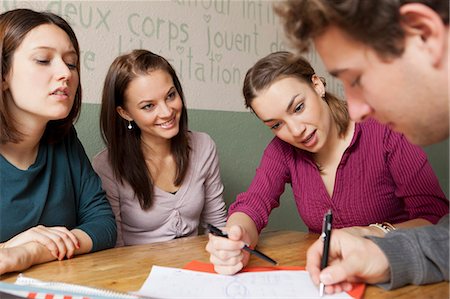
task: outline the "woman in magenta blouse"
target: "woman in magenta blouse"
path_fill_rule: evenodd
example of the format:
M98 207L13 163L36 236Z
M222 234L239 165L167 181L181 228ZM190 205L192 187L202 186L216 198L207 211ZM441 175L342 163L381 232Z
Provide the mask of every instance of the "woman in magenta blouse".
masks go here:
M334 228L343 228L355 234L381 236L392 230L436 223L441 217L449 212L449 202L442 191L424 152L418 147L410 144L404 136L373 120L357 123L350 120L346 103L326 91L324 80L317 76L308 62L287 52L277 52L269 55L259 61L247 72L243 89L246 107L251 109L261 121L271 129L275 136L265 150L255 176L248 190L238 195L236 201L230 206L227 227L229 239L211 236L206 248L211 254L211 261L218 273L231 274L238 272L248 261L248 253L241 250L244 244L256 245L259 233L267 225L270 212L280 204L279 200L287 183L291 185L299 214L311 233L320 233L324 213L332 208Z

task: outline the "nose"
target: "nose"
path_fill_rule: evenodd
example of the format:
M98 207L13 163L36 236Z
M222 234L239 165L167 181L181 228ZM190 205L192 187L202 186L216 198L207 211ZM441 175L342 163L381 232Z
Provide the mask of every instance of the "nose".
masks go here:
M163 117L162 118L166 117L171 116L172 112L170 107L169 107L165 101L159 105L159 117Z
M373 112L371 107L366 101L361 93L350 88L346 88L345 91L349 114L351 119L355 121L362 121L370 116Z
M288 125L289 131L294 138L297 138L301 136L304 132L306 128L303 124L301 124L294 122L289 122Z
M72 77L72 71L69 67L65 62L61 60L57 63L56 72L58 80L69 81Z

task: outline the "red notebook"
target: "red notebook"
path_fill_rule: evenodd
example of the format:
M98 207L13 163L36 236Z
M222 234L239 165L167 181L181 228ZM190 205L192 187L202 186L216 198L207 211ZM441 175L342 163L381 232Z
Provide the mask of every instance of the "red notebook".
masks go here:
M305 267L291 266L268 266L266 267L246 267L240 272L252 272L265 271L288 270L305 270ZM190 262L183 267L185 269L198 271L202 272L215 273L214 269L212 264L193 260L195 261ZM346 292L355 299L361 299L364 293L365 289L365 284L360 283L358 284L353 284L353 288L350 292Z

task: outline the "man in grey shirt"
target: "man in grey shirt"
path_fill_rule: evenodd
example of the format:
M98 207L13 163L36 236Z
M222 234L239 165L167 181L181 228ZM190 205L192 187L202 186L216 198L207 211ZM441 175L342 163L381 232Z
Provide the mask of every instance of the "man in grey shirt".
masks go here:
M435 0L380 0L376 1L362 0L289 0L276 5L275 9L281 18L288 36L299 51L306 51L312 42L329 72L342 81L352 119L360 121L372 117L402 133L414 144L427 145L447 139L449 134L449 77L448 73L449 33L449 1ZM449 279L449 219L447 214L437 225L396 231L390 224L377 224L388 232L384 238L368 237L358 237L339 230L333 230L331 239L330 252L331 265L320 271L320 264L323 245L320 239L309 248L307 255L307 268L315 284L324 283L326 292L331 293L351 290L353 281L364 281L368 283L378 283L389 289L400 287L407 284L426 284Z

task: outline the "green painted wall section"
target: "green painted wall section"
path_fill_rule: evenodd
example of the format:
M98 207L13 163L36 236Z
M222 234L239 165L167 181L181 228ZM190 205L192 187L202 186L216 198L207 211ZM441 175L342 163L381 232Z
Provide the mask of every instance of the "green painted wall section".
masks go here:
M273 136L269 129L262 125L255 115L245 112L232 112L201 110L188 110L190 130L206 132L214 139L218 148L222 178L225 188L225 199L228 205L233 202L237 194L246 190L253 177L265 147ZM100 104L83 104L81 116L76 125L79 137L83 144L90 159L104 147L99 131L99 114ZM286 190L281 199L281 204L279 208L273 211L269 221L268 229L285 229L306 231L306 227L299 218L290 187L286 185ZM449 143L445 142L425 148L433 168L438 176L442 187L448 196L449 182Z

